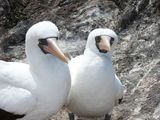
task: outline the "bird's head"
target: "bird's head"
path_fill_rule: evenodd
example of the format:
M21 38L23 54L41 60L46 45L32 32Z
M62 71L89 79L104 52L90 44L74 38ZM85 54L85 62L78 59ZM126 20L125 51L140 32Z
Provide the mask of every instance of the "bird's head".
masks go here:
M114 31L110 29L99 28L97 29L93 29L95 30L91 31L88 37L87 42L86 48L91 50L93 52L100 54L102 53L103 54L107 53L112 50L110 49L116 44L118 40L118 36L117 35Z
M57 57L64 62L68 62L66 57L65 56L59 48L56 43L59 37L59 31L56 25L53 23L49 21L44 21L37 23L32 26L27 32L26 37L26 49L27 59L28 57L30 58L34 57L41 56L45 57L47 54L51 54Z

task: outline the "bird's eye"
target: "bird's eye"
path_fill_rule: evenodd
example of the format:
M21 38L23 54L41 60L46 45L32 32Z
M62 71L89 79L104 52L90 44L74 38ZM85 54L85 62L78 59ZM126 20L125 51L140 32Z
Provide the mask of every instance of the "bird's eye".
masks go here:
M60 39L57 37L56 37L55 36L56 40Z
M96 43L99 43L101 40L101 36L96 36L95 39Z
M59 39L59 38L55 36L51 36L51 37L44 38L40 38L39 40L39 44L44 45L48 45L47 39L49 38L53 38L57 40Z
M112 46L114 41L114 38L111 37L110 42L111 47Z
M48 43L46 38L42 38L40 39L39 40L39 44L44 45L48 45Z
M51 37L48 38L56 38L54 39L59 40L59 37L53 37L55 36Z

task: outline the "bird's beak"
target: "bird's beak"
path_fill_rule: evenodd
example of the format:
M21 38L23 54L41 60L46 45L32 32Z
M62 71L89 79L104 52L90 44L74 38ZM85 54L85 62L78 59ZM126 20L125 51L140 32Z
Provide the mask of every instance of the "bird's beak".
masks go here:
M110 39L112 39L108 36L101 36L101 40L99 44L99 49L102 50L107 51L107 52L111 50Z
M63 53L59 48L56 43L55 40L51 39L53 38L48 38L47 41L48 45L44 47L45 51L46 51L55 56L56 56L61 60L66 63L68 63L68 60Z

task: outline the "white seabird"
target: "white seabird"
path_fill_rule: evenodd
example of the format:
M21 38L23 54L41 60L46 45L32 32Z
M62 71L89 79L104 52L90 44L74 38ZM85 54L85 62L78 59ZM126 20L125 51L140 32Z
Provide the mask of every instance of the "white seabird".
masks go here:
M63 106L66 101L70 88L70 74L69 69L66 58L56 44L56 40L59 35L59 31L57 27L51 22L47 21L43 21L36 24L31 27L28 31L26 35L26 54L29 65L27 64L15 62L10 62L0 61L0 120L45 120L52 115L58 112L59 109Z
M106 119L110 119L110 115L109 115L113 108L118 102L118 101L122 99L124 87L121 82L115 74L115 72L112 64L111 51L110 53L111 48L115 45L118 40L118 38L115 32L109 29L104 29L100 28L94 30L89 34L87 42L86 48L83 55L78 56L74 58L69 62L69 66L71 74L71 88L68 101L68 109L79 116L88 117L97 117L101 116L106 115ZM74 120L74 115L70 113L70 120Z

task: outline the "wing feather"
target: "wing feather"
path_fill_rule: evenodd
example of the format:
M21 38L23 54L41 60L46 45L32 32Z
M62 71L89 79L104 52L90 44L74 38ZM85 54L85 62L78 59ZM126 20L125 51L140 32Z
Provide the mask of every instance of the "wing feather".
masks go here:
M35 86L32 76L30 72L29 67L27 64L12 62L8 62L0 61L0 68L1 66L0 73L0 109L2 109L9 112L19 114L24 114L28 112L33 109L36 103L36 99L33 96L29 89L33 88L33 86Z

